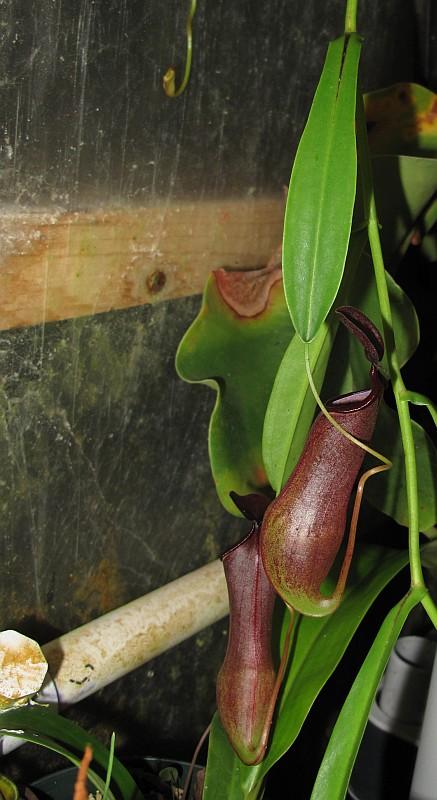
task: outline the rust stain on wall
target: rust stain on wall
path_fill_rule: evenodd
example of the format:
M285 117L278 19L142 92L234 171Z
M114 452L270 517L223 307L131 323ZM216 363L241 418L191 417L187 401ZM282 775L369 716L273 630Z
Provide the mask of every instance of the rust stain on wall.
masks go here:
M126 587L120 577L117 561L117 555L114 551L111 555L104 556L92 569L85 569L81 570L79 565L76 573L71 577L73 602L84 623L117 607L126 602L127 592Z

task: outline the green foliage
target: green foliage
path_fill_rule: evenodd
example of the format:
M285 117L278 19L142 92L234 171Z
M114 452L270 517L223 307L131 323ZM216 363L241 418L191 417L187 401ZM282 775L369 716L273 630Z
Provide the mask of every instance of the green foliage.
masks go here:
M290 324L282 288L278 282L271 288L268 302L260 314L253 318L241 317L229 307L219 292L214 274L207 283L201 310L179 346L176 363L180 376L191 382L199 381L216 389L217 398L210 424L209 445L211 468L221 502L233 514L238 513L229 498L230 490L243 494L262 488L269 482L275 491L279 490L295 465L305 441L315 409L315 402L309 388L303 365L303 345ZM316 383L325 399L366 386L368 381L368 369L355 344L341 330L335 335L337 324L330 316L310 346ZM395 202L396 214L391 211L391 197L397 197L399 186L395 171L381 168L387 159L379 157L374 162L376 176L381 176L377 183L378 205L387 209L388 218L382 217L387 251L398 250L409 237L433 191L432 180L427 181L427 192L417 191L414 170L402 170L402 194L407 198L408 214L400 203ZM348 279L342 287L341 303L348 302L362 309L381 330L382 324L371 259L367 252L362 253L367 232L359 231L351 236L346 273ZM387 278L394 318L396 344L401 366L410 359L419 341L418 321L411 301L387 272ZM381 503L382 490L373 491L369 482L369 496L385 512L387 507ZM395 482L394 471L377 477L378 487ZM396 446L391 449L400 452L400 433L398 428ZM427 470L423 476L425 485L432 483ZM405 514L396 514L395 518L405 524ZM382 365L388 375L388 365L386 355ZM434 465L434 456L427 459L428 466ZM390 162L398 163L397 159L389 157ZM431 516L434 502L429 506ZM427 165L431 159L422 159Z
M413 83L400 83L378 90L364 96L370 148L374 154L397 154L416 156L434 156L437 149L437 116L435 112L435 94L424 87Z
M17 786L5 776L0 774L0 797L4 800L19 800L19 794Z
M258 490L267 484L261 450L262 432L265 412L277 369L293 332L285 302L281 282L276 282L270 290L265 308L253 317L239 315L225 300L219 289L217 278L214 273L208 280L200 313L181 341L176 358L176 365L179 375L186 380L201 382L213 387L218 393L209 428L209 450L212 471L220 501L233 514L239 514L229 496L231 489L242 495Z
M401 525L408 526L408 502L402 442L396 413L385 404L382 404L373 440L375 447L382 450L392 462L393 466L388 472L375 476L366 488L366 497L374 506L397 521ZM430 437L418 423L412 421L412 428L417 466L417 473L420 483L419 508L419 530L425 531L437 522L437 451Z
M284 683L270 745L265 760L255 767L245 767L234 753L223 732L218 717L214 719L208 762L204 800L218 800L225 797L229 800L240 800L256 796L270 768L291 746L298 735L304 721L318 694L340 661L353 635L377 596L387 584L408 562L407 552L387 550L379 547L367 547L359 550L354 561L353 571L341 605L334 615L317 618L301 616L297 617L289 670ZM288 621L286 617L282 627L287 628ZM332 590L332 585L326 587L326 591Z
M368 197L369 183L363 183L365 196L355 198L354 226L350 239L344 278L342 273L352 221L351 186L355 179L355 133L351 134L350 114L355 114L355 65L338 64L339 43L332 44L293 168L285 222L283 258L284 288L296 333L283 320L276 337L281 340L274 374L269 372L262 445L262 461L272 488L278 493L298 460L315 412L315 400L310 391L303 361L306 346L315 383L323 398L333 397L369 386L369 366L329 312L333 302L356 305L386 334L387 349L381 368L391 380L402 421L401 429L396 413L383 402L372 445L393 462L392 469L371 479L366 486L366 499L411 531L413 590L390 612L363 666L338 721L313 794L313 800L342 800L373 696L392 647L411 608L420 600L437 622L437 613L424 587L417 555L418 530L428 530L437 520L437 453L429 437L405 412L407 399L427 406L435 413L428 399L405 390L398 368L409 360L419 344L419 326L414 306L390 274L384 271L372 196ZM376 548L363 548L355 557L345 597L334 615L320 618L299 617L289 667L265 760L255 767L244 766L233 752L217 717L213 719L204 800L254 800L261 797L268 770L294 742L317 694L336 667L351 638L377 594L409 559L406 551L384 554ZM374 161L375 191L382 224L381 243L389 269L399 262L418 224L426 232L435 222L433 196L437 175L435 162L428 158L435 144L433 130L424 131L422 119L431 98L418 87L403 86L411 101L408 113L400 108L398 88L366 100L376 121L370 135L378 156ZM258 338L256 354L249 355L249 342L238 335L232 341L221 338L221 372L227 379L221 398L224 410L230 385L241 380L237 398L250 409L254 384L245 390L245 366L255 357L258 366L274 332L266 325L264 332L269 341ZM332 91L334 70L341 70L340 86L348 95L345 115ZM401 128L397 132L379 105L394 97ZM371 255L363 249L362 222L369 212ZM343 153L344 175L340 175L334 154L333 141ZM413 118L418 126L414 145L408 143ZM234 357L245 365L241 370L227 370ZM216 314L214 321L216 334L222 326ZM198 355L192 351L191 375ZM211 456L218 442L210 438ZM258 406L257 435L262 412ZM274 285L279 299L280 286Z
M297 462L313 418L316 403L308 385L307 377L302 367L304 356L304 345L298 337L294 336L279 367L266 412L263 436L263 457L270 483L276 492L280 490ZM357 343L344 330L338 330L337 318L330 316L322 326L309 348L311 363L316 384L320 388L326 373L326 380L322 392L327 399L368 386L368 363L364 358ZM394 280L387 273L387 278L394 319L394 329L401 364L406 363L412 356L419 342L419 334L417 316L410 300ZM354 282L344 293L342 299L357 306L381 329L382 325L375 286L372 280L372 266L368 255L364 253L354 274ZM437 472L431 473L424 463L424 478L427 483L437 477ZM394 481L388 473L378 478L379 485L386 485L387 481ZM388 372L386 355L381 366ZM374 504L382 510L381 502L377 499ZM401 447L398 430L396 444ZM386 451L381 443L381 453ZM433 464L432 458L426 464ZM407 499L403 496L404 505Z
M263 433L263 456L268 478L273 489L278 493L286 481L297 461L302 450L313 419L316 402L308 384L306 374L301 370L304 359L304 344L298 336L294 335L284 355L276 375L266 412ZM310 361L316 384L319 388L323 382L335 334L336 321L332 319L323 323L310 345Z
M423 229L423 218L427 211L429 203L434 194L437 183L437 160L433 158L388 155L373 158L373 170L375 185L375 192L378 199L378 213L383 223L381 230L381 242L387 263L392 268L403 254L410 241L412 231L420 219L420 229Z
M270 483L276 492L281 488L296 463L308 433L316 405L303 370L303 344L295 334L287 347L291 331L280 285L276 282L266 309L255 320L242 320L228 307L218 291L216 281L210 277L201 313L182 341L178 353L178 370L185 378L215 385L218 396L210 427L210 456L218 492L224 505L235 515L236 509L228 497L231 490L244 494L266 485L264 466ZM327 398L368 386L368 366L353 340L337 327L336 321L330 317L309 346L316 382L320 388L330 363L322 395ZM375 433L375 445L394 461L394 468L370 481L365 494L370 502L402 524L407 522L402 446L399 429L390 411L384 408ZM418 469L422 489L420 527L424 531L436 521L436 494L437 462L434 445L421 427L413 425L417 443ZM396 343L401 364L406 363L415 351L419 340L418 323L414 308L406 295L391 277L387 275L394 320ZM382 326L370 259L366 253L361 258L348 299L363 310L378 326ZM261 455L261 432L265 415ZM385 358L382 365L389 371Z
M408 507L402 443L399 426L395 412L383 402L372 441L376 449L384 454L394 463L390 470L374 477L366 486L365 496L370 503L402 525L408 526ZM328 376L323 391L326 398L353 391L368 384L368 364L363 358L356 343L341 326L337 332L328 367ZM419 527L423 532L437 522L437 451L431 439L420 425L414 422L412 426L415 443L418 474L421 488L419 502L420 514ZM408 362L419 344L419 327L416 312L407 295L387 272L386 276L393 317L397 353L401 366ZM369 256L365 253L360 262L350 297L351 303L360 307L381 330L382 322L375 285L372 279L372 265ZM388 375L388 365L386 354L382 363ZM369 458L366 462L367 469L375 462Z
M341 800L345 797L352 769L376 691L392 649L410 612L421 600L425 592L424 588L417 588L412 590L396 605L390 611L381 627L373 644L360 670L340 713L319 771L310 800Z
M290 182L284 225L283 259L285 295L295 329L303 341L310 342L316 335L336 297L343 273L348 248L355 197L357 166L355 134L355 108L357 79L361 42L357 34L342 37L330 44L320 80L304 132L297 151Z
M97 767L88 771L89 781L109 800L141 800L141 794L130 774L116 758L93 736L74 723L58 715L48 708L34 704L3 712L0 716L0 735L8 734L39 745L51 750L64 757L77 767L87 743L93 748L93 764ZM111 776L110 789L105 786L105 776L109 772Z

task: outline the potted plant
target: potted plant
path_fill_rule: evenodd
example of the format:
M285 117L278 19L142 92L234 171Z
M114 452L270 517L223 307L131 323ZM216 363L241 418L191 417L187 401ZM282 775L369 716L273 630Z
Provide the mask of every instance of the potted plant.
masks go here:
M204 798L260 798L269 770L293 744L319 692L338 665L356 629L383 588L410 561L411 587L389 611L358 673L336 723L311 796L315 799L344 797L372 700L392 647L412 609L421 604L433 625L437 621L435 605L423 579L419 534L431 528L435 520L435 449L424 431L409 415L415 404L427 407L435 424L437 412L429 399L407 388L400 372L417 347L419 331L414 309L394 277L408 245L425 238L435 221L435 162L427 158L435 147L435 126L425 111L435 104L435 96L418 86L398 85L366 97L363 105L357 79L361 41L356 32L357 3L347 2L344 35L331 44L292 171L285 216L281 269L274 259L262 273L217 272L209 281L200 313L179 347L177 366L184 379L215 384L217 399L210 426L210 455L217 488L224 505L234 514L238 506L253 522L251 536L225 556L231 604L231 630L227 656L218 680L218 712L212 725ZM342 488L356 474L348 457L364 458L357 441L351 445L352 417L362 400L369 402L366 360L335 318L336 305L350 320L373 366L390 384L393 402L381 401L374 433L356 434L367 453L359 489L370 503L408 529L408 545L394 551L366 541L357 546L347 581L358 508L355 503L348 546L341 554L333 575L331 568L338 546L338 526L343 533L348 496L342 496ZM271 588L284 600L282 624L272 617ZM420 210L415 201L421 174L429 181ZM384 335L385 351L368 355L379 331ZM282 642L273 671L270 637ZM266 505L253 505L252 495L261 492ZM330 445L319 429L330 425ZM328 413L321 398L340 398L331 403ZM310 432L316 404L322 409ZM400 224L400 206L410 209ZM333 413L349 402L346 415ZM364 312L378 331L360 316Z
M218 713L212 722L203 799L254 800L263 796L270 768L293 746L320 691L337 668L351 640L381 591L409 564L410 588L395 600L360 667L336 721L311 794L312 800L341 800L346 794L351 771L375 692L394 643L413 609L421 605L434 626L437 622L437 609L423 576L420 533L428 533L436 521L436 451L427 433L410 416L414 406L425 406L435 424L437 413L430 399L406 386L401 371L419 344L419 327L415 309L396 280L396 271L410 243L432 246L428 237L436 218L435 190L436 162L429 157L436 147L435 96L421 87L404 83L362 98L358 76L362 42L356 30L357 1L347 0L343 35L329 46L325 64L293 166L285 215L282 257L274 256L264 270L243 273L221 270L210 276L201 311L180 344L176 366L182 378L214 385L218 393L209 431L211 465L220 499L231 513L249 517L252 531L224 557L231 603L230 641L218 683ZM20 729L24 737L47 745L80 746L66 724L46 710L24 707L3 712L2 731ZM363 529L355 546L362 493L370 504L409 530L397 549L372 541ZM122 772L117 790L124 799L137 791Z

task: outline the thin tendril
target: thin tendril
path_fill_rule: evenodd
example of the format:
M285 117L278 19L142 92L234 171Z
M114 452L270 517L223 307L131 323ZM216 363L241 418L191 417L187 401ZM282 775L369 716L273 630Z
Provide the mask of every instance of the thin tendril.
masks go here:
M260 745L261 752L264 752L270 732L271 725L278 695L281 687L288 661L291 648L292 636L295 620L295 611L292 607L287 606L290 615L290 619L285 638L282 655L269 705L268 711L266 715L268 722L264 729Z
M374 467L366 471L361 477L358 484L355 496L349 531L349 536L345 555L334 595L341 597L345 588L346 583L354 550L358 520L363 496L364 486L368 479L374 475L387 470L391 468L391 464L383 464Z
M175 98L181 95L185 89L189 81L191 69L192 57L192 23L196 10L197 0L191 0L186 26L187 44L187 50L185 68L183 79L180 87L176 90L176 76L174 67L169 67L163 77L163 88L166 95L171 98Z
M211 722L204 731L201 736L193 754L193 755L184 785L181 800L186 800L192 776L198 755L206 739L210 733L212 725Z
M355 437L346 430L333 418L324 405L318 393L312 376L309 355L309 345L305 343L305 362L307 375L310 387L317 404L324 415L337 431L341 433L348 440L386 465L387 469L391 468L392 464L390 460Z

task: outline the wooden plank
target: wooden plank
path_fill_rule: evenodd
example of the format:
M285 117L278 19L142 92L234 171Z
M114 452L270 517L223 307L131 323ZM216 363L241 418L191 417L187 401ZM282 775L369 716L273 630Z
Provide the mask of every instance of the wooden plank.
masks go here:
M3 214L0 225L0 329L19 327L141 305L160 300L175 298L201 292L209 271L224 266L238 268L263 266L281 240L284 205L283 197L257 199L183 203L165 206L69 213L61 212L10 212Z

